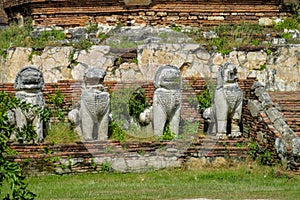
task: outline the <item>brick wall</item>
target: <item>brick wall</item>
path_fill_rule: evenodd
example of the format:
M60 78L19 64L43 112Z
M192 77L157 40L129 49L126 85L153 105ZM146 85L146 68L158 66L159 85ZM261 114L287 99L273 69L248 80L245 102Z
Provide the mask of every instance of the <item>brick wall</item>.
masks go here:
M12 161L20 163L25 173L35 174L56 173L60 174L71 173L79 173L91 171L101 171L103 164L111 166L113 170L125 172L131 172L153 170L168 167L178 167L184 165L191 158L203 158L207 160L207 163L213 162L216 158L221 157L236 161L245 161L247 154L247 139L223 140L221 141L207 140L200 138L196 142L192 142L183 148L180 148L186 141L169 141L127 142L121 143L117 141L113 141L109 140L105 141L85 142L79 142L72 144L52 145L54 144L10 144L10 147L18 153L17 155L8 157ZM209 143L214 145L207 149Z
M79 142L72 144L63 144L59 145L51 144L11 144L11 147L20 154L10 157L10 159L23 165L24 170L30 173L68 173L92 171L97 171L101 170L101 163L109 162L115 170L126 171L140 171L159 168L182 165L191 158L205 158L208 162L213 160L218 157L223 157L242 161L246 159L248 150L247 146L250 136L256 138L258 132L264 131L268 137L274 137L274 130L268 126L268 121L263 115L253 119L247 107L248 99L251 98L250 89L256 79L248 79L246 80L240 80L239 84L244 93L243 112L243 125L244 131L243 138L217 141L213 139L201 137L187 144L186 141L169 142L161 141L137 142L128 142L122 143L114 141ZM70 106L80 98L80 89L81 83L78 81L61 81L54 84L46 84L44 91L45 94L52 94L57 90L61 90L65 96L66 106ZM193 94L200 94L203 90L205 81L200 78L187 78L184 82L188 82L191 87L183 96ZM145 89L148 97L152 97L154 88L152 83L146 82L137 83ZM0 85L1 90L5 90L9 93L14 93L13 85L9 83ZM105 85L110 91L114 91L117 86L117 82L106 82ZM189 112L189 105L185 105L183 100L183 113ZM273 144L269 142L269 148L275 153ZM250 132L246 131L248 125L252 126ZM202 125L204 121L200 121ZM151 103L151 98L148 103Z
M89 0L84 1L78 0L62 0L58 1L34 0L27 0L20 1L4 0L3 3L5 10L11 20L15 18L19 12L26 17L31 16L34 20L36 25L44 26L45 25L56 25L65 27L76 26L83 26L88 22L103 23L113 25L120 23L127 24L132 23L154 25L169 25L172 23L194 26L199 26L216 25L222 23L227 23L231 24L240 23L244 21L253 22L257 22L260 17L282 17L290 15L289 10L284 10L281 1L277 0L264 1L254 0L249 1L237 0L223 1L225 0L184 0L180 1L174 0L153 0L151 4L147 6L127 6L123 0L101 0L103 1Z

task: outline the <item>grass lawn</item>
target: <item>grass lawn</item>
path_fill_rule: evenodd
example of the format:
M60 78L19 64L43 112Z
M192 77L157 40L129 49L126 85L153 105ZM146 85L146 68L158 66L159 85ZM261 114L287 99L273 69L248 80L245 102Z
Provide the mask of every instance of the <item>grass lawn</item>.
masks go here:
M244 165L231 168L212 168L212 167L200 169L172 169L155 171L143 173L104 173L68 175L59 176L59 175L34 176L28 177L29 188L37 195L37 199L176 199L199 198L238 199L287 199L291 200L300 198L300 178L283 172L278 168L273 168L254 165Z

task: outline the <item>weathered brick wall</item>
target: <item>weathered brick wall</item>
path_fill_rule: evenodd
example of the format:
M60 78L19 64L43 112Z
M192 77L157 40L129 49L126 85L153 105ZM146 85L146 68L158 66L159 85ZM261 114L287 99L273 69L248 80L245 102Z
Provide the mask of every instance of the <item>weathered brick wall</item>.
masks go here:
M212 0L208 1L202 0L184 0L180 1L174 0L153 0L151 4L146 6L129 6L125 4L123 0L102 0L104 1L88 0L84 1L78 0L61 0L57 1L35 0L25 0L21 1L3 0L4 8L10 19L16 18L18 12L26 17L31 16L34 20L36 25L55 25L67 27L74 26L84 26L88 21L113 25L120 23L127 24L135 23L137 24L160 25L169 25L173 23L185 25L196 26L216 25L222 23L227 23L231 24L240 23L244 21L255 22L262 17L281 17L290 15L289 11L283 9L281 1L277 0L264 1L254 0L249 1L237 0L226 1L222 0Z
M262 150L267 150L276 156L276 152L274 146L275 137L278 136L270 122L268 117L260 114L256 117L252 117L248 108L248 100L255 97L251 96L250 89L256 79L250 78L246 80L240 80L239 84L244 93L243 112L243 137L239 139L223 140L218 141L212 138L200 137L196 140L188 142L184 140L175 142L156 141L140 142L126 142L122 143L110 140L99 142L91 142L56 145L52 144L11 144L11 147L20 154L10 157L10 159L21 163L27 173L74 173L90 171L100 171L102 163L111 164L113 169L123 171L141 171L151 169L156 169L171 166L180 166L187 162L192 158L204 158L209 162L219 157L222 157L237 160L245 160L248 152L249 137L255 138ZM67 101L71 107L72 102L78 100L80 96L80 89L81 83L78 81L61 81L55 84L47 84L44 90L45 93L52 93L60 89L65 96L66 103ZM190 84L192 89L186 91L187 95L194 93L200 94L203 90L205 81L201 79L190 78L185 80ZM152 83L146 82L142 82L137 84L144 88L148 97L152 97L154 88ZM118 87L117 82L106 82L106 86L109 91L114 91ZM11 84L5 84L0 86L4 90L10 93L15 93ZM189 108L183 105L184 109L188 110Z
M160 141L138 142L125 142L121 143L117 141L106 140L108 141L83 142L79 142L72 144L52 145L54 144L12 144L9 146L19 154L9 157L9 159L22 165L23 172L33 174L58 173L58 174L71 173L79 173L91 171L99 171L103 170L103 165L110 166L113 170L125 172L131 172L153 170L168 167L178 167L184 165L191 158L202 158L206 159L207 163L213 162L216 158L221 157L232 160L239 161L244 161L247 156L247 139L224 140L220 141L200 139L195 142L187 144L183 141ZM207 148L207 143L212 143L211 148ZM179 148L184 144L186 148Z

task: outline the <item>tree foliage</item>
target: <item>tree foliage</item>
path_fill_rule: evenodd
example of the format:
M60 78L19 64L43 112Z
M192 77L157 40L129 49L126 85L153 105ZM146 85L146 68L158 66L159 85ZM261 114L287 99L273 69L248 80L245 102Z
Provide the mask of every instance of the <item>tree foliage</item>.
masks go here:
M12 199L18 199L27 200L34 199L36 195L27 189L27 185L25 181L25 178L22 174L21 168L19 164L8 159L8 157L16 153L8 146L9 139L13 133L17 133L17 137L27 135L26 140L31 140L36 134L33 129L32 125L25 126L21 129L17 128L14 123L9 123L9 111L13 110L17 108L21 108L22 110L26 110L32 108L31 104L24 103L10 95L8 95L4 92L1 92L0 95L0 194L2 193L1 189L5 181L9 184L10 190L9 194L5 194L5 200ZM42 112L37 109L32 109L38 112Z

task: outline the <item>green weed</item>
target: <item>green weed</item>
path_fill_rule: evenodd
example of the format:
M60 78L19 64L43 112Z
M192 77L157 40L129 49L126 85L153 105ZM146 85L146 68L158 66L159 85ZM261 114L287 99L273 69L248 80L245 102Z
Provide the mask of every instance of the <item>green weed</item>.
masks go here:
M278 31L280 30L289 29L297 29L298 27L298 20L296 18L290 17L288 17L286 18L280 22L276 23L273 24L274 29Z

